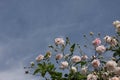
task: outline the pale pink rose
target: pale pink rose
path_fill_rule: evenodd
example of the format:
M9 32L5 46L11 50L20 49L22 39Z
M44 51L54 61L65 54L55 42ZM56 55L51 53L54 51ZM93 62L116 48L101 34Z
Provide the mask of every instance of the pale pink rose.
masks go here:
M105 36L104 39L105 42L110 43L111 43L112 37L108 36Z
M115 76L115 77L110 78L109 80L119 80L119 78Z
M76 67L73 67L72 65L71 70L73 73L77 72L77 71Z
M36 57L36 61L38 61L38 62L42 60L43 60L44 56L40 54L40 55Z
M64 69L68 67L68 62L67 61L63 61L62 63L61 61L60 69Z
M106 51L106 49L104 45L99 45L101 46L96 47L96 52L98 52L100 54Z
M120 24L120 21L117 20L113 22L113 24L115 27Z
M81 74L85 75L87 72L87 67L82 67L81 70Z
M95 68L99 67L100 65L100 61L98 59L94 59L92 62L92 66Z
M111 60L106 63L106 67L108 71L114 71L117 65L117 63L115 61Z
M112 45L110 46L114 46L113 47L117 45L118 43L116 39L112 39L110 44Z
M92 44L95 46L97 46L101 44L101 40L98 38L96 38L93 42L92 40Z
M64 41L65 42L63 38L55 38L55 44L58 45L64 45Z
M56 60L58 60L62 59L63 55L64 54L57 54L56 56Z
M109 36L105 36L107 37L104 37L104 40L112 46L113 46L113 47L117 45L118 43L116 39Z
M82 57L81 55L81 60L85 60L89 58L88 57L87 55L83 55Z
M98 76L93 74L89 74L87 77L87 80L97 80Z
M71 60L76 63L77 62L81 61L81 60L80 56L75 55L75 56L72 57Z
M120 67L116 67L114 71L115 74L120 75Z

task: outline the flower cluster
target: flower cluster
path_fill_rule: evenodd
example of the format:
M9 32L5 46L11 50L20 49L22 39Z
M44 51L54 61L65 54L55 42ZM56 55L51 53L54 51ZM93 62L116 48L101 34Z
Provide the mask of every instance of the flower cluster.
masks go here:
M111 36L107 35L103 37L103 39L100 37L93 38L95 37L93 32L90 32L90 36L92 36L92 41L90 41L91 45L85 45L84 47L77 43L71 43L69 38L67 36L66 39L62 38L55 38L54 43L54 44L49 46L49 51L48 51L44 54L40 54L40 55L36 57L36 62L31 62L31 64L30 71L34 71L33 72L34 75L39 74L47 80L51 80L49 79L56 80L120 80L120 42L120 33L119 35L120 29L120 21L114 21L113 24L115 27L117 32L115 36ZM85 48L89 48L88 46L90 46L90 49L93 51L94 49L94 55L89 55L89 53L83 51L82 49ZM111 55L111 57L107 58L103 55L107 54L105 55ZM48 77L45 76L50 76ZM85 35L84 37L86 37ZM31 70L32 68L33 70Z

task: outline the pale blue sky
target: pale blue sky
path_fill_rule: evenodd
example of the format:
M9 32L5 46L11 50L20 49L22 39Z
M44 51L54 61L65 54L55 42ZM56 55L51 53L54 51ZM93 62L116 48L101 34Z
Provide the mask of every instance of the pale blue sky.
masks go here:
M34 60L35 57L40 53L44 53L47 48L48 45L53 42L54 38L59 37L64 37L69 36L73 41L78 42L79 42L82 37L83 33L87 34L91 31L95 32L96 33L100 32L104 35L106 34L110 34L110 35L114 34L114 28L111 23L115 20L120 20L120 9L119 11L120 5L120 0L0 0L0 80L31 80L33 79L29 76L24 75L24 73L23 66L30 61Z

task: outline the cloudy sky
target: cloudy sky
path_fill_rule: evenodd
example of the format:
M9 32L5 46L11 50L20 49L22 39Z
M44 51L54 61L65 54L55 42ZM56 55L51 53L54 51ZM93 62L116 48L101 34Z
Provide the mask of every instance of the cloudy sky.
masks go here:
M68 36L75 42L79 42L82 37L83 33L87 34L91 31L95 32L96 33L101 32L103 36L104 35L107 34L111 35L114 34L114 28L111 23L115 20L120 20L120 9L119 11L120 5L120 0L68 0L0 0L0 80L36 80L32 76L26 75L25 76L23 67L27 65L30 61L34 60L34 59L38 54L42 53L42 54L47 50L47 46L51 43L52 45L54 38L59 37L64 37Z

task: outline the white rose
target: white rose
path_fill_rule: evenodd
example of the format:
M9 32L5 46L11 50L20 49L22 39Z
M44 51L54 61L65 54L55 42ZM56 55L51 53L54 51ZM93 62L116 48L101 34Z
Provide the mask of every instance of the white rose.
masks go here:
M67 68L68 66L68 62L66 61L62 61L64 62L61 62L60 68L63 69Z
M71 70L73 73L77 72L77 71L76 67L73 67L72 65Z
M106 51L106 49L104 45L103 45L96 47L96 52L98 52L100 54Z
M75 56L72 57L71 60L76 63L77 62L81 61L81 60L80 56L75 55Z
M87 67L83 67L82 69L81 67L81 73L85 75L87 72Z
M94 59L92 62L92 66L95 68L99 67L100 65L100 61L98 59Z
M111 60L106 63L106 67L108 71L114 71L117 65L117 63L115 61Z
M43 60L44 56L40 54L40 55L36 57L36 61L38 61L38 62L42 60Z
M63 38L56 38L55 40L55 44L58 45L64 45L64 41L65 42Z
M87 80L97 80L98 76L93 74L89 74L87 77Z

